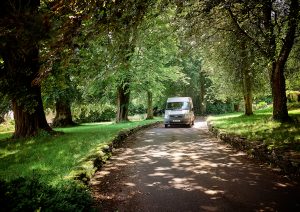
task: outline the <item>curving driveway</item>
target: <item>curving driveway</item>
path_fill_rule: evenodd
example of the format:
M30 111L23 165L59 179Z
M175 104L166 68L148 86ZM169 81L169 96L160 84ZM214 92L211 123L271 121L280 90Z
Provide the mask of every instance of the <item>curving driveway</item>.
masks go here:
M159 127L142 131L131 137L126 141L126 146L115 151L114 155L111 159L94 177L91 181L91 185L96 202L94 208L100 211L300 211L300 186L277 173L273 170L247 158L244 153L235 151L230 147L219 141L208 132L205 121L198 120L193 128L167 128Z

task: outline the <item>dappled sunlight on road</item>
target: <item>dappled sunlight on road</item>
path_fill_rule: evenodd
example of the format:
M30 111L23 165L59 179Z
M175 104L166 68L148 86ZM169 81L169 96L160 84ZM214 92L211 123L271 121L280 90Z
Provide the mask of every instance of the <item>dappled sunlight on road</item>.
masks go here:
M296 196L290 196L289 192L294 192L295 185L287 180L279 177L269 169L252 162L248 162L244 153L234 151L228 146L222 144L208 133L205 121L197 121L193 128L182 128L178 127L168 128L155 128L138 134L129 141L130 147L126 147L116 150L116 154L102 170L97 173L91 182L93 186L95 198L99 203L98 207L105 210L110 209L124 211L153 211L157 210L178 211L188 210L193 211L228 211L244 209L244 211L255 210L279 210L300 207L299 203L295 206Z

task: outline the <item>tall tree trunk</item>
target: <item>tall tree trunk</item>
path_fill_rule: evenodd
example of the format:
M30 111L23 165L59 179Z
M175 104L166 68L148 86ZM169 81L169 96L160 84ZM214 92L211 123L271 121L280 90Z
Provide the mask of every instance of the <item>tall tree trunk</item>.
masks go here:
M276 42L275 44L274 39L271 39L272 43L271 46L274 52L271 56L272 66L271 75L270 73L273 102L273 119L282 122L290 121L290 117L288 115L287 104L286 91L286 87L284 73L284 69L286 62L293 47L297 28L299 23L299 0L291 0L289 15L288 20L288 24L285 37L283 40L283 44L280 50L280 52L277 58L275 56ZM269 11L269 20L271 20L271 14Z
M147 118L145 119L153 119L153 98L152 98L153 96L151 91L147 91Z
M124 121L128 121L129 102L130 98L130 92L129 85L127 84L123 84L119 86L117 92L117 109L116 122L118 123Z
M13 0L11 1L1 1L1 9L0 18L6 19L8 21L8 25L3 25L6 34L4 38L5 42L2 42L0 48L0 52L4 62L4 70L5 68L4 78L7 85L7 94L12 101L12 106L14 114L15 124L15 130L14 137L17 138L27 137L36 135L41 130L52 131L46 120L42 102L40 85L32 84L39 71L39 48L38 43L45 32L38 11L40 0L25 0L21 1Z
M287 103L286 92L286 87L284 73L284 64L279 62L274 62L272 65L271 82L273 101L273 119L281 122L285 122L290 120L289 116L288 115Z
M205 96L206 92L205 85L205 79L202 73L200 73L200 113L201 115L205 115L206 113L206 107Z
M248 49L246 43L246 38L242 35L240 35L240 40L241 50L241 66L242 78L242 82L244 102L245 111L244 114L248 116L253 115L252 102L253 102L252 87L252 76L250 72L249 71L249 61L251 57L248 54Z
M53 121L52 126L55 127L61 127L72 126L76 125L72 120L71 107L70 102L66 100L61 99L57 99L55 104L56 108L56 115Z
M41 90L40 85L33 85L32 83L39 70L38 55L38 46L32 46L24 51L20 57L16 56L15 54L18 50L11 49L10 51L6 51L4 58L4 63L8 70L9 74L7 75L12 87L12 106L14 114L15 124L15 130L14 137L17 138L28 137L36 135L40 130L52 131L46 120L41 96Z
M35 107L31 108L32 111L29 111L27 107L24 107L24 105L18 103L20 102L16 99L12 100L12 106L14 114L15 123L15 127L14 138L19 138L28 137L32 136L37 135L40 130L45 130L49 132L53 131L52 130L48 124L46 120L42 102L41 93L40 87L32 87L28 86L28 95L31 95L31 101L35 103Z
M245 67L242 67L243 79L243 91L244 101L245 111L245 115L250 116L248 115L253 115L253 110L252 105L253 101L252 88L252 79L251 75L248 71L247 66L243 66ZM247 60L247 58L242 59L245 60Z

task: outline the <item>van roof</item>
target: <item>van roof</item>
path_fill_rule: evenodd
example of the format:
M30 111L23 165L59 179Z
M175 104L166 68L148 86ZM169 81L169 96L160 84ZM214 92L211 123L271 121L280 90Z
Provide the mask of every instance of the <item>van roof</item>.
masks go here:
M167 102L181 102L192 101L191 97L171 97L167 99Z

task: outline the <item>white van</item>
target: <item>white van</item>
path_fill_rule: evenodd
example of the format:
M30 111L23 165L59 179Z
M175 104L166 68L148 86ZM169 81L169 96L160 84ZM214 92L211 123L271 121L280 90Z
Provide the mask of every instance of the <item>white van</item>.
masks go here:
M191 97L172 97L167 99L166 107L165 112L164 119L164 123L166 128L172 125L186 125L190 127L195 124L194 123L194 119L195 120L193 104L192 99Z

